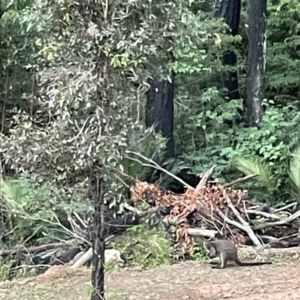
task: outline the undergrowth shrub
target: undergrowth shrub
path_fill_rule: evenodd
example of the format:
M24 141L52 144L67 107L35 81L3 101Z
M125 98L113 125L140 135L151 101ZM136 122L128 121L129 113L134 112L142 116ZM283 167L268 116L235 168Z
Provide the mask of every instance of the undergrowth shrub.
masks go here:
M64 226L68 226L67 217L71 211L75 211L79 213L86 211L87 204L64 199L48 184L37 185L33 184L27 174L24 174L17 179L11 178L6 178L0 181L0 209L1 219L0 223L1 237L2 242L8 247L12 247L23 243L32 244L41 244L51 242L59 238L70 238Z
M282 168L280 173L276 171L278 164L269 164L261 159L251 157L245 158L239 157L232 163L235 167L246 175L257 174L256 180L257 184L255 185L256 189L251 189L252 195L257 196L259 192L264 189L267 195L264 201L277 205L281 205L285 202L280 202L285 196L289 197L293 201L300 201L300 147L298 146L293 152L292 150L290 161L281 165Z
M172 260L173 248L170 239L166 236L166 232L163 230L158 230L155 228L150 228L145 225L138 225L127 229L125 233L118 237L111 243L112 247L117 249L123 254L127 261L126 265L132 267L141 267L145 269L153 268L158 266L165 265L169 265Z

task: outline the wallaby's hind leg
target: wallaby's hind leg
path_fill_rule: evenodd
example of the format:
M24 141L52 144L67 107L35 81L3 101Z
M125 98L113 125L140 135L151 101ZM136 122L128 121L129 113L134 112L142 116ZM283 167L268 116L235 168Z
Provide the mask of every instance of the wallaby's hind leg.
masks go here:
M217 269L222 269L226 268L227 263L227 259L225 254L223 253L221 253L219 259L220 257L220 263L217 265L213 265L212 268Z

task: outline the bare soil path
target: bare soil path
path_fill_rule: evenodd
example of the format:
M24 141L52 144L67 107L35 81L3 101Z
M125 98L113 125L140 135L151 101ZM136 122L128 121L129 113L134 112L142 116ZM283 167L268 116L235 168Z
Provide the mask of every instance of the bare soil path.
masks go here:
M235 266L222 270L211 269L208 263L185 262L175 265L145 271L126 269L110 272L107 276L106 284L108 295L107 300L129 300L146 299L153 300L157 299L164 300L220 300L224 299L245 300L285 300L300 299L300 266L298 260L282 264L248 267L241 267ZM25 279L0 284L0 299L13 300L17 299L28 300L40 299L47 300L89 300L90 281L91 271L86 269L77 270L66 267L55 267L44 274L32 279Z

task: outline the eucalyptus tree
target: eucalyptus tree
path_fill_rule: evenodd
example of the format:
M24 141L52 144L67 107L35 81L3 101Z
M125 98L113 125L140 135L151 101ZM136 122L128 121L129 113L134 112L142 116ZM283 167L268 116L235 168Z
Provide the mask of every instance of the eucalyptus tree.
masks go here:
M93 0L81 2L70 0L37 0L28 9L28 14L23 19L27 35L33 34L34 47L30 56L31 62L29 68L36 78L37 86L23 94L22 98L27 107L19 107L11 118L2 120L10 124L8 132L1 135L1 152L7 164L18 171L27 170L34 174L39 182L47 181L63 189L70 198L77 197L94 201L94 212L93 247L94 251L92 281L94 288L92 299L104 299L104 237L102 233L104 204L109 200L109 207L116 205L116 198L112 197L118 186L118 175L123 173L122 161L130 143L130 137L136 133L140 134L145 131L144 121L145 93L154 74L156 79L167 78L174 67L174 61L169 61L168 56L174 49L174 43L183 45L188 40L185 28L192 25L187 19L196 17L189 9L190 2L184 1L171 1L167 2L155 1ZM163 62L160 66L152 65L155 60ZM162 47L167 41L169 49ZM197 37L195 29L193 39ZM200 23L195 28L201 28Z

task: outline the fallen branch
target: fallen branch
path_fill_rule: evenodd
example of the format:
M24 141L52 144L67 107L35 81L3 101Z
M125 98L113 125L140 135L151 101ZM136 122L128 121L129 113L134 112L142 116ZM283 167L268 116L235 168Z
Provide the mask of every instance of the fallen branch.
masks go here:
M138 156L148 162L152 163L152 165L150 164L145 164L135 159L128 157L128 158L132 160L137 161L142 164L142 165L151 167L164 172L168 175L180 182L184 187L188 187L190 189L195 190L195 188L191 186L175 175L158 165L157 163L150 159L144 156L139 153L132 151L126 150L126 153L131 153L137 156Z
M48 250L56 248L68 248L73 246L74 244L73 242L69 241L68 242L54 243L47 244L38 246L33 246L28 248L22 247L23 248L20 247L7 250L4 250L0 251L0 256L4 256L11 255L17 253L24 253L22 254L31 253L37 253Z
M124 263L124 261L121 257L121 253L118 250L114 249L105 249L105 254L104 252L105 259L105 263L113 262L114 261L118 263ZM84 253L71 267L72 268L78 268L84 265L89 261L92 259L93 253L93 248L91 247L90 246L89 250Z
M218 208L217 211L220 217L222 217L226 223L233 225L237 227L242 230L244 230L244 226L243 226L239 223L233 220L232 220L227 216Z
M93 255L93 250L91 246L88 251L87 251L82 255L81 256L71 267L72 268L76 268L80 267L84 265L90 260L91 260Z
M227 196L227 201L228 207L230 207L233 212L237 218L238 218L241 223L243 227L243 229L248 235L251 239L254 244L259 247L263 246L262 245L259 240L254 233L252 229L248 223L242 218L240 214L234 206L229 198Z
M297 212L288 218L284 220L273 222L266 223L257 225L254 227L254 230L263 229L270 227L276 226L283 225L287 224L291 222L297 218L300 217L300 211L297 211Z
M248 175L244 177L237 179L229 183L223 185L224 188L227 188L232 186L236 184L236 183L243 182L247 180L255 177L259 175L257 174L251 174L253 175Z
M200 236L205 237L214 238L218 232L219 231L213 230L211 230L199 228L188 228L187 232L188 232L189 235L196 236Z
M274 214L269 213L260 211L252 210L246 210L247 213L259 215L263 216L267 218L278 219L280 219L280 217Z
M196 188L196 191L200 191L201 189L205 187L206 184L208 179L210 178L213 173L216 166L213 166L203 174L201 179Z
M278 209L276 209L275 208L274 213L277 213L292 207L297 205L297 202L292 202L294 203L291 203L285 206Z

